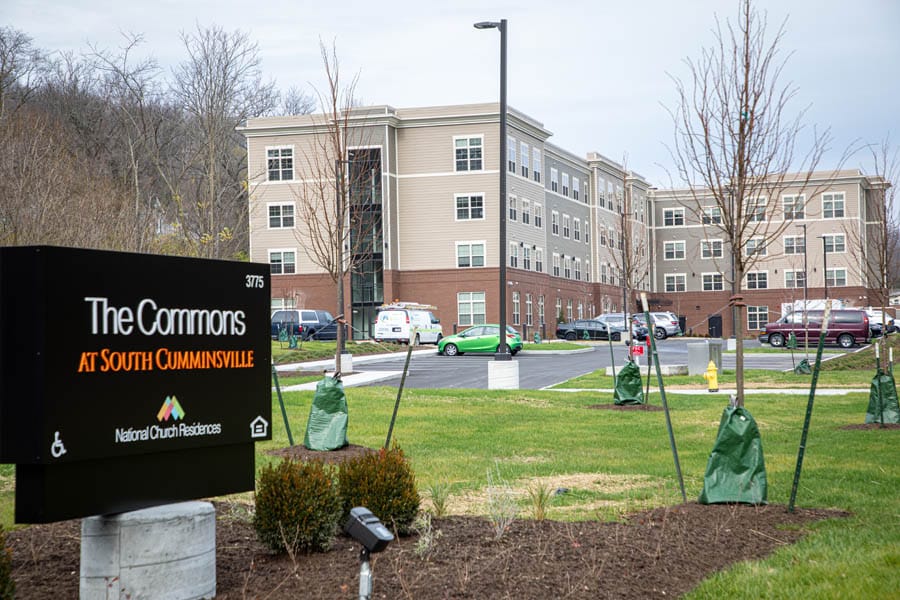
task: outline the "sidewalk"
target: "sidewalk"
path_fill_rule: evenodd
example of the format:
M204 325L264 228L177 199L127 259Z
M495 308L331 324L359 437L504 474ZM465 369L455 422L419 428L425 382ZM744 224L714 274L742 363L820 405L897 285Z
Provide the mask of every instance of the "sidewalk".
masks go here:
M389 379L402 375L402 369L397 370L350 373L341 377L344 387L350 387L370 384ZM334 358L323 360L279 365L275 367L278 372L293 371L321 371L323 375L332 374L335 366ZM356 365L383 359L387 356L396 358L397 362L405 362L406 353L400 353L353 356L353 363ZM315 391L318 381L281 387L281 391ZM436 354L436 349L412 351L413 356Z

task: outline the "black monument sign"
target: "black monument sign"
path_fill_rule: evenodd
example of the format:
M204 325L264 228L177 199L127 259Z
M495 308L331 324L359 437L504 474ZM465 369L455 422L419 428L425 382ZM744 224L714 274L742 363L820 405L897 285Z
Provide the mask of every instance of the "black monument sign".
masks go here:
M269 276L268 265L50 247L0 248L0 461L16 464L16 522L42 522L135 509L165 503L254 489L254 441L271 439Z

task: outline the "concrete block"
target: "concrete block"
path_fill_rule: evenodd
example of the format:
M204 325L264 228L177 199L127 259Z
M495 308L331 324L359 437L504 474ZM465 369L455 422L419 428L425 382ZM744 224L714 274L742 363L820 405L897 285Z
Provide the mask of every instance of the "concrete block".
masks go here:
M90 517L82 521L80 599L86 600L133 599L154 599L189 600L215 597L215 510L209 502L184 502L108 516Z
M488 364L489 368L488 379L488 389L519 389L519 363L515 360L497 361L499 360L491 360Z

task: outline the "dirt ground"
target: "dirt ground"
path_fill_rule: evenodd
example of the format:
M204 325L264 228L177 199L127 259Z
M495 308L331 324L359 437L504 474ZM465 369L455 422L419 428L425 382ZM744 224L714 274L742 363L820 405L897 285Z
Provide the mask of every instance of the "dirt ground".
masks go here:
M514 520L499 538L490 519L471 516L452 516L432 520L432 542L426 545L423 534L399 539L373 558L373 599L518 599L672 598L687 592L709 575L738 561L761 558L803 536L804 523L847 515L837 511L799 509L789 514L784 506L701 505L690 503L633 514L624 523ZM359 545L341 534L329 552L291 556L273 555L257 541L250 520L250 506L217 502L217 598L318 599L358 598ZM17 583L17 598L43 600L79 597L80 520L31 526L8 533L7 542L13 553L13 575ZM369 450L356 445L324 454L296 446L277 453L298 458L320 457L336 462Z

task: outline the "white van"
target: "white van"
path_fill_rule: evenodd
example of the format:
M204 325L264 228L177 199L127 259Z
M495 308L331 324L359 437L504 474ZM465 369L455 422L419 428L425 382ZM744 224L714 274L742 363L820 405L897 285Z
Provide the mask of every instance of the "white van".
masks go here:
M412 341L413 345L428 343L437 344L443 337L440 322L432 312L437 307L408 302L399 302L379 307L374 325L373 334L375 341L390 341L404 343L410 343L411 331L416 330Z

